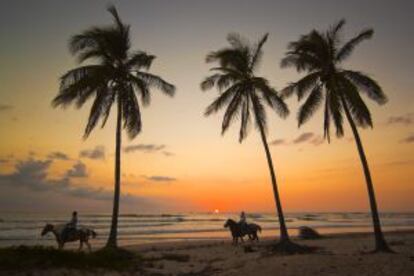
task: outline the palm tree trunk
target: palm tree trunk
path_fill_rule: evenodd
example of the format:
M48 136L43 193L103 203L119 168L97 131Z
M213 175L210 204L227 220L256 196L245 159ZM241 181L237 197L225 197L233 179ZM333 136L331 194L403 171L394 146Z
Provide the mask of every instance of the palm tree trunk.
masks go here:
M115 183L114 192L113 207L111 227L109 237L107 242L106 247L110 247L114 248L117 247L117 230L119 209L120 193L120 182L121 160L121 135L122 113L122 107L120 99L118 97L118 111L117 115L116 138L115 162Z
M269 150L267 141L266 136L264 132L263 126L259 123L258 123L262 141L263 143L269 167L272 184L275 202L277 210L280 227L280 242L282 242L289 241L289 237L285 222L284 216L278 190L272 159L271 154Z
M368 164L362 144L357 128L351 116L350 112L348 108L345 100L343 96L341 96L341 101L345 111L346 116L351 127L355 140L364 172L366 181L369 198L371 210L374 231L375 235L376 251L391 251L385 240L383 233L381 229L381 225L377 206L374 189Z

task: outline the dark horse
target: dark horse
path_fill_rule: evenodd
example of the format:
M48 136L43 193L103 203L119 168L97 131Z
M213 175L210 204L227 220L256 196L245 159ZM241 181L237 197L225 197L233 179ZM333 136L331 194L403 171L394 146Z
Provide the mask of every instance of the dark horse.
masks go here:
M50 232L54 234L59 249L62 249L65 243L68 242L80 241L79 251L80 250L82 250L84 242L86 244L89 250L90 252L91 250L91 245L89 244L89 240L90 238L94 238L97 236L96 232L90 229L85 227L71 231L67 238L63 239L62 236L62 232L66 226L67 225L58 225L46 224L46 225L43 229L41 235L43 236Z
M225 228L229 228L231 232L233 239L233 244L238 244L238 238L240 238L242 242L244 242L243 237L243 236L248 235L249 239L252 241L257 240L255 241L259 241L259 238L257 232L261 232L261 230L262 230L260 226L254 223L248 223L246 229L242 229L241 225L233 220L232 219L228 219L224 225Z

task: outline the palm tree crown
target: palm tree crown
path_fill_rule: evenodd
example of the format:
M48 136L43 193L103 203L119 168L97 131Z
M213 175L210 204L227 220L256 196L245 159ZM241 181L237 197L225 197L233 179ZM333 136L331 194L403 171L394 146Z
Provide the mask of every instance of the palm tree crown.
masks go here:
M227 105L222 124L222 134L224 134L234 119L241 117L241 124L239 134L239 140L241 143L247 134L252 110L254 115L256 126L266 129L267 124L264 103L271 107L282 117L286 117L289 112L287 107L274 88L272 88L267 80L254 74L260 62L262 54L262 48L267 39L268 35L264 35L256 45L252 45L246 40L239 35L234 33L228 35L227 39L230 44L230 47L211 52L207 55L206 62L218 62L220 66L210 69L216 73L208 77L201 83L201 87L204 91L216 86L219 88L220 94L207 108L205 112L206 116L216 112Z
M111 5L108 9L114 19L114 24L106 27L93 27L73 36L70 40L69 47L72 54L77 56L79 63L91 60L96 62L96 64L82 66L69 71L61 77L59 94L52 102L53 106L61 106L65 107L74 102L79 109L85 102L94 97L87 125L83 136L87 138L101 118L103 127L107 120L113 103L117 100L122 112L123 126L132 140L141 130L141 113L136 94L140 95L143 104L147 105L150 101L149 89L154 86L170 96L174 95L175 87L157 76L146 72L150 67L155 57L142 51L131 51L129 30L130 26L122 23L115 8Z
M343 69L339 65L351 55L355 47L361 42L372 37L373 29L365 29L346 43L341 43L340 32L346 20L342 20L323 33L313 29L309 34L301 36L299 40L290 43L285 57L281 62L281 67L294 67L299 72L306 71L307 75L298 81L290 84L283 90L283 96L290 96L295 92L299 100L306 98L298 113L298 122L299 126L306 122L322 104L325 98L324 125L324 137L330 140L330 125L332 119L336 128L337 137L344 136L342 115L343 107L342 100L346 102L353 120L361 127L373 126L371 115L366 105L361 97L359 92L364 92L369 98L380 104L386 103L387 99L382 89L375 80L361 72Z

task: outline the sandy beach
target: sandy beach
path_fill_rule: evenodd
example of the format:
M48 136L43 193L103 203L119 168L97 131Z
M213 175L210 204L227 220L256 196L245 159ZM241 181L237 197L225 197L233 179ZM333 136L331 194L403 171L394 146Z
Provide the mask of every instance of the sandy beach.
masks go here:
M121 272L100 270L86 271L63 269L47 269L32 271L24 271L4 272L4 275L154 275L258 275L408 275L414 275L414 231L386 232L386 237L396 254L381 253L377 254L368 253L373 247L372 234L365 233L337 234L324 235L323 239L306 241L294 239L299 243L317 247L317 251L311 254L289 255L280 255L268 253L268 246L273 243L273 239L267 238L257 243L246 242L237 246L233 246L229 239L223 240L201 241L188 241L157 243L125 247L127 249L138 253L143 257L143 262L137 265L135 269Z

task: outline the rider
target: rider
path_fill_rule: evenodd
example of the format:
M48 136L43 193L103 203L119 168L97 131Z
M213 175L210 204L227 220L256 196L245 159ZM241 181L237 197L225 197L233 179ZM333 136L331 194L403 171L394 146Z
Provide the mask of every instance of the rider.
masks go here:
M240 219L239 222L242 232L246 233L247 232L248 232L247 226L248 227L246 220L246 215L244 211L242 211L240 215Z
M72 217L69 223L66 224L64 230L62 232L62 239L65 240L68 238L70 232L73 232L71 231L76 230L78 221L77 213L75 210L72 214Z
M78 220L77 215L77 211L75 211L72 213L72 217L69 223L67 223L67 227L71 228L75 228L76 230Z

